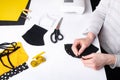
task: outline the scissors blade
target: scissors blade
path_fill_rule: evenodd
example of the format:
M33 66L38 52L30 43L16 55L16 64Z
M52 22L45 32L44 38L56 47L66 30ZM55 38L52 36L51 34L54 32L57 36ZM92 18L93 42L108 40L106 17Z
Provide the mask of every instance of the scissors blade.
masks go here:
M56 28L57 31L59 29L63 19L63 16L58 23L57 27Z

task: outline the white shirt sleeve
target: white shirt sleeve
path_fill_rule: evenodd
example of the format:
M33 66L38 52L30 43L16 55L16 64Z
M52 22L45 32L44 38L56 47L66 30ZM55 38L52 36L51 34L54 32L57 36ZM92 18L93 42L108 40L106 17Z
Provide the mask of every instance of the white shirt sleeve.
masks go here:
M102 26L104 23L107 11L108 7L109 9L109 4L110 0L101 0L99 4L96 8L96 9L91 15L90 20L90 24L88 28L86 29L85 34L89 32L91 32L95 34L95 35L99 35L97 34L99 33L101 28L102 28Z
M111 65L110 64L110 68L114 69L116 67L120 67L120 55L115 55L116 59L115 64Z

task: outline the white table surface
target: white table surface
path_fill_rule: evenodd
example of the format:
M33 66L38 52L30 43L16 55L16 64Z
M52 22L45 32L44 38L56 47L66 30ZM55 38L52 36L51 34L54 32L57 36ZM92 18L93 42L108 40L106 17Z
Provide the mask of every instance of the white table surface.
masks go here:
M26 20L26 21L25 25L4 26L0 26L0 43L7 42L19 41L22 42L23 46L28 54L29 56L29 58L27 62L30 68L10 78L10 80L106 80L106 75L103 67L101 70L94 70L90 68L84 66L80 59L74 58L70 56L65 52L64 45L65 44L73 43L74 39L78 38L83 37L82 33L88 26L89 25L87 20L89 16L89 13L91 13L91 9L90 2L89 0L85 0L86 2L86 8L84 14L68 13L64 13L60 11L60 5L62 5L62 0L31 0L30 9L33 11L28 15L32 17L30 20ZM64 36L64 40L60 41L57 41L59 42L55 44L50 41L50 35L53 31L54 30L54 26L46 29L48 29L48 31L44 37L45 45L43 46L33 46L25 42L23 38L22 37L23 34L35 24L39 24L41 17L47 15L47 14L52 15L54 14L55 15L63 16L63 21L60 28L61 32ZM30 65L30 63L32 59L32 57L43 51L47 52L46 53L42 55L46 58L46 62L45 62L34 68ZM96 39L94 43L95 45L99 47L99 43L97 39Z

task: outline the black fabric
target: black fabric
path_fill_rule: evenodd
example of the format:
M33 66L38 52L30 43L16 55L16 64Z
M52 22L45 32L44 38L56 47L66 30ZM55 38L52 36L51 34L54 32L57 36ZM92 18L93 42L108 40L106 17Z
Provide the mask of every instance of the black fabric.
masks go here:
M18 20L19 21L4 21L0 20L0 25L4 26L5 25L24 25L26 19L25 19L22 17L21 16L27 17L26 16L26 15L22 13L21 14ZM28 5L27 3L26 9L29 9L30 4L31 0L29 0Z
M27 64L25 63L23 63L23 64L15 68L10 70L9 72L5 73L4 74L0 76L0 80L8 80L9 78L14 76L18 74L19 73L20 73L25 70L29 68Z
M95 10L97 5L99 4L100 0L90 0L91 2L92 10L94 11Z
M110 66L107 65L104 67L105 69L107 80L120 80L120 68L116 67L115 69L111 69ZM101 46L101 51L102 53L106 53L107 55L107 53Z
M104 67L106 68L105 69L107 80L120 80L120 68L111 69L108 65Z
M65 47L65 51L70 55L73 57L80 58L83 56L85 56L94 52L97 52L98 50L98 48L91 44L87 49L86 47L86 49L81 55L77 56L76 57L72 50L72 48L71 50L72 44L65 44L64 47ZM79 50L79 47L78 48Z
M45 34L47 31L47 30L35 24L36 25L31 26L33 27L31 28L22 36L24 40L28 43L32 45L39 46L44 45L44 39L43 39Z

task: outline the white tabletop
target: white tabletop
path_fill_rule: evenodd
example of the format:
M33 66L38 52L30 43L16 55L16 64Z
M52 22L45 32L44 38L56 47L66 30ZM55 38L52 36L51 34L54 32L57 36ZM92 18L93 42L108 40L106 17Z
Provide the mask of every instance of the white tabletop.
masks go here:
M84 14L72 13L64 13L60 11L61 7L58 5L62 5L62 0L31 0L30 9L33 11L28 15L32 17L30 20L26 20L26 21L25 25L17 26L0 26L0 34L1 38L0 39L0 43L5 42L9 42L18 41L22 42L23 46L28 54L29 55L29 59L27 62L30 68L10 78L10 80L106 80L106 76L104 68L103 68L100 70L94 70L90 68L84 66L80 59L74 58L69 55L65 52L64 45L65 44L73 43L74 39L82 37L84 37L82 34L83 32L88 26L89 25L87 19L89 17L89 13L91 13L91 9L90 2L89 0L85 0L86 2L86 8ZM27 43L22 37L23 34L32 27L32 25L36 24L40 24L41 19L43 19L43 16L47 16L45 15L50 15L48 16L54 15L58 17L56 17L56 21L59 17L58 16L62 16L63 17L63 21L60 28L61 33L64 35L64 39L62 41L58 41L58 43L52 43L50 39L50 35L53 31L55 27L55 23L53 27L43 27L46 28L48 30L44 37L45 46L33 46ZM45 62L34 68L30 65L31 60L32 62L32 57L43 51L47 52L46 53L42 55L46 58L46 62ZM92 43L99 47L99 43L97 39Z

